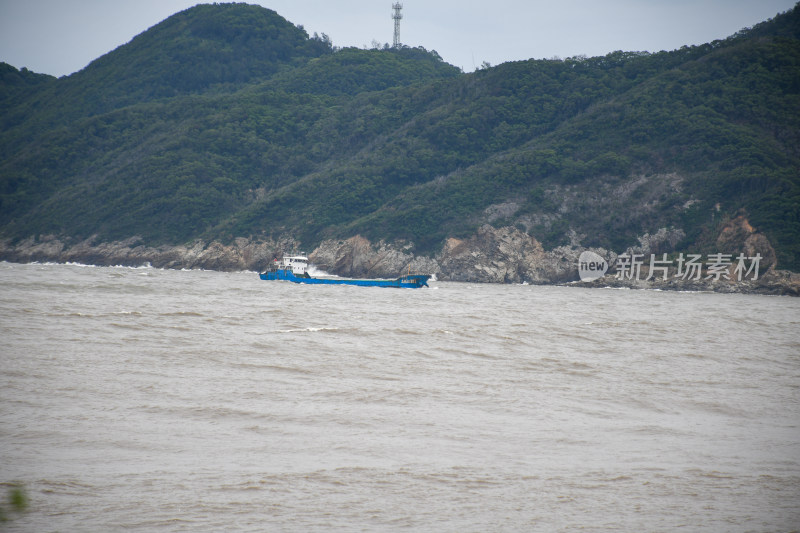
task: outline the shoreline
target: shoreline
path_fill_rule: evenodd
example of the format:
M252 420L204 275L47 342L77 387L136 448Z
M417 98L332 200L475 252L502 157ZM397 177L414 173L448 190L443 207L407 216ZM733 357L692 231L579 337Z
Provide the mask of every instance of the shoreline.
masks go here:
M392 278L409 269L434 275L437 281L480 283L523 284L548 286L688 292L706 292L784 296L800 296L800 274L771 268L754 281L660 279L654 280L618 279L611 273L592 281L585 282L578 279L577 259L571 264L565 257L578 254L579 248L567 254L564 250L538 253L539 264L529 264L528 276L522 275L514 279L502 273L503 257L487 256L498 271L492 272L479 261L461 261L442 252L434 259L414 256L382 243L376 248L363 238L354 239L324 243L308 255L319 260L315 266L334 275L345 277ZM201 270L217 272L261 272L268 263L296 244L290 238L277 241L254 241L239 239L229 245L197 241L188 245L143 246L138 238L110 243L95 243L93 238L68 245L53 236L36 240L30 238L13 245L7 240L0 240L0 261L21 264L70 264L89 267L151 268L177 270ZM362 249L358 252L352 244L360 244ZM377 260L369 255L369 251L378 256ZM339 257L330 257L334 251ZM510 265L519 271L519 265Z

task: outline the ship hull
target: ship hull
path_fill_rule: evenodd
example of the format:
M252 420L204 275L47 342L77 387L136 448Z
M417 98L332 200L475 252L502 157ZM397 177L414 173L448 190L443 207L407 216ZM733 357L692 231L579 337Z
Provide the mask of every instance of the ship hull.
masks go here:
M259 274L260 279L269 281L274 280L288 281L296 283L328 285L347 285L381 287L408 288L413 288L428 287L427 282L430 276L426 275L410 275L402 276L396 279L360 279L338 278L321 278L297 276L288 269L280 269Z

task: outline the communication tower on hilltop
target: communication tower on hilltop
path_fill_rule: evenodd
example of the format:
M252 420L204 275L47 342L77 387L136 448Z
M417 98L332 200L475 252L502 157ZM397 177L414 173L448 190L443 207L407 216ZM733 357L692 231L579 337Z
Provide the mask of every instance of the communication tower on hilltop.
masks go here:
M394 40L393 44L394 48L398 48L401 46L400 39L400 21L402 18L401 10L403 5L399 2L395 2L392 6L394 13L391 15L394 20Z

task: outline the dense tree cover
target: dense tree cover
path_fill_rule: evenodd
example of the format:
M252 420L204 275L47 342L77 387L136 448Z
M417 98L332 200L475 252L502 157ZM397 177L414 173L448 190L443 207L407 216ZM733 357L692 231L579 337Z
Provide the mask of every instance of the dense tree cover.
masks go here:
M310 247L325 238L362 234L375 239L409 239L422 251L435 251L446 236L467 236L482 222L516 224L552 247L580 234L583 243L620 250L636 242L636 236L671 225L687 232L686 247L714 246L709 237L724 219L745 210L754 226L766 232L777 249L781 267L800 269L800 65L799 8L715 43L658 53L616 52L603 57L520 61L463 74L423 48L335 50L327 37L311 37L270 10L246 5L203 5L175 15L72 76L58 80L0 67L0 104L10 102L0 121L0 224L1 233L14 239L45 233L120 239L138 234L151 243L289 233Z
M443 62L435 52L429 52L422 48L405 48L398 49L371 50L367 52L354 48L340 49L337 53L309 61L306 65L285 72L271 81L270 86L289 93L310 93L340 96L345 95L353 96L362 92L377 91L438 78L455 78L461 73L457 68Z
M0 62L0 87L2 87L2 91L0 91L0 112L3 112L17 105L23 100L30 97L30 95L42 89L55 80L52 76L34 73L24 67L19 70L9 64Z
M135 37L128 43L90 63L86 68L53 84L45 91L33 96L12 115L0 118L0 125L9 126L25 121L41 129L86 116L95 115L132 104L213 90L219 92L234 90L247 83L266 79L282 69L304 64L309 60L333 52L330 41L319 37L309 39L304 29L294 26L273 11L257 6L242 4L206 4L196 6L176 14Z

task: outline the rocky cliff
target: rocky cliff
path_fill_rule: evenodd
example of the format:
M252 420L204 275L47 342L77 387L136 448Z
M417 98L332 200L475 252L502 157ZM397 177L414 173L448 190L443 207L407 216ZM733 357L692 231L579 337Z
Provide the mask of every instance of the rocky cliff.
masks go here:
M223 271L256 270L263 268L274 258L280 256L284 250L295 250L298 244L290 238L274 241L251 241L247 239L238 239L227 245L216 242L208 243L198 241L185 245L150 247L143 245L138 237L116 242L96 242L95 237L82 241L74 241L53 236L43 236L36 239L32 237L14 244L7 240L0 241L0 259L15 262L52 262L67 263L71 262L107 266L137 266L150 265L157 268L184 269L202 269Z
M708 264L702 276L681 276L673 252L669 270L664 275L650 276L649 260L671 252L683 236L682 231L664 228L653 235L642 235L639 245L625 251L624 256L602 249L590 249L596 256L607 262L608 274L587 284L579 280L578 269L579 256L587 249L577 246L562 246L546 252L536 239L517 228L484 225L469 239L448 239L439 253L432 257L414 256L411 243L372 243L359 235L345 240L326 240L308 255L313 266L328 273L349 277L395 277L409 271L435 275L437 280L486 283L579 284L591 287L606 286L800 295L800 274L776 270L775 253L766 237L755 230L742 215L723 225L716 242L717 252L728 254L730 262L721 275L708 276ZM137 238L111 243L97 242L93 239L77 242L45 235L18 242L0 241L0 259L16 262L75 262L98 265L151 266L159 268L205 269L223 271L262 270L273 260L288 252L298 250L298 243L291 238L255 241L239 238L230 244L195 242L182 246L147 247ZM743 278L735 269L735 254L743 254L748 258L761 256L757 275L753 272ZM634 276L624 268L624 257L641 257L641 267Z

